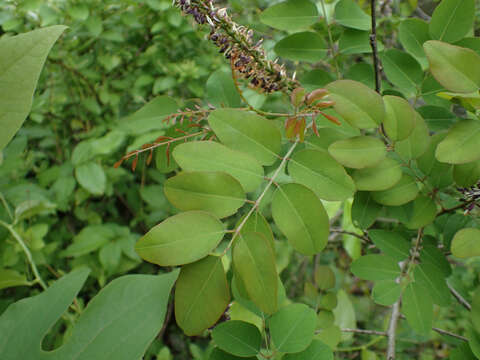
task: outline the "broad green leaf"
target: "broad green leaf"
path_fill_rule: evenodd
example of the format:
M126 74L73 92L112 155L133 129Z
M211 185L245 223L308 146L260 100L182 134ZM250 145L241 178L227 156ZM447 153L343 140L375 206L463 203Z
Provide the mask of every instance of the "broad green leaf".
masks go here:
M375 128L382 123L385 115L385 109L381 96L364 84L350 80L338 80L327 85L326 88L330 93L329 98L335 102L334 108L350 125L363 129Z
M437 132L437 131L446 130L450 128L454 124L456 120L456 116L451 112L447 109L439 106L427 105L416 109L418 113L422 116L428 126L429 130ZM436 98L440 99L439 97Z
M384 96L384 100L386 111L386 115L384 121L384 126L386 134L394 141L407 139L412 133L415 127L416 115L415 111L405 99L395 96Z
M407 285L402 297L402 304L401 311L405 316L409 325L411 326L413 330L422 335L427 336L431 331L433 319L433 304L432 299L428 291L422 286L415 282Z
M334 355L332 349L326 344L319 340L313 340L311 344L303 351L297 353L285 355L282 359L287 360L334 360Z
M320 265L315 269L314 276L315 282L319 289L323 290L327 290L331 289L335 287L336 281L335 275L331 268L329 266L325 265Z
M450 351L450 360L477 360L478 358L473 354L468 342L464 342L460 344L455 348Z
M450 164L440 162L436 159L435 154L438 145L445 137L448 133L443 132L437 133L432 136L430 144L426 152L416 160L419 168L424 174L428 175L427 181L434 187L439 188L443 188L453 183L453 166Z
M461 164L454 165L453 172L453 177L457 185L461 187L470 187L474 185L479 181L480 177L480 160L477 161Z
M178 110L178 104L172 98L165 96L159 96L154 98L133 114L119 121L119 128L129 134L133 135L137 135L149 132L149 131L161 129L165 129L167 125L164 121L167 116L176 113Z
M251 300L266 314L272 314L277 310L278 302L278 288L277 273L275 265L275 257L274 250L267 238L260 233L247 233L245 234L240 234L238 238L233 250L233 261L235 269L242 281Z
M366 53L371 53L372 51L370 40L370 34L368 31L364 31L352 29L345 29L339 41L338 47L340 53L346 55ZM384 47L382 43L378 40L377 45L378 51L383 51ZM345 76L347 78L354 80L349 77Z
M285 353L297 353L306 349L312 342L316 326L316 314L314 310L303 304L295 303L286 306L282 308L266 321L270 332L271 339L278 350Z
M41 349L41 343L44 336L66 310L87 278L88 270L83 268L74 271L58 280L44 292L39 295L22 300L10 306L0 317L0 332L3 336L0 340L0 352L5 360L23 359L28 360L89 360L93 359L118 360L140 359L161 328L165 317L170 290L178 274L177 271L159 276L145 275L128 275L114 280L101 290L99 294L92 299L77 321L72 331L61 347L51 352L46 352Z
M175 294L175 318L177 323L188 336L199 335L206 329L215 324L224 312L230 301L230 293L226 277L221 258L214 256L208 256L201 260L191 264L186 265L181 268L180 274L176 283Z
M305 255L313 255L320 252L326 246L329 233L329 222L327 214L321 202L312 190L300 184L290 183L278 187L274 195L272 202L272 216L280 230L284 233L290 243L296 250Z
M225 231L222 224L215 216L203 211L188 211L172 216L154 227L138 241L135 247L136 252L145 260L163 266L173 266L191 263L201 259L209 254L217 246L224 236Z
M457 232L454 237L452 241L451 248L452 253L455 257L462 258L468 258L478 256L480 256L480 242L478 241L480 238L480 229L474 228L464 228Z
M362 83L371 89L375 89L375 77L373 67L372 65L364 62L360 62L354 64L349 68L345 74L345 78L356 81Z
M315 340L319 340L328 345L331 349L335 349L345 335L347 336L350 334L344 333L342 334L341 330L339 326L334 324L319 331L317 331L317 333L314 338Z
M243 357L255 356L259 352L262 342L262 335L255 325L246 322L235 320L230 320L217 325L212 332L212 339L219 348L227 352L236 356Z
M3 36L0 41L0 123L2 130L0 137L0 151L6 146L20 128L30 111L32 106L34 92L44 63L51 48L56 41L66 28L65 26L51 26L15 36Z
M430 39L428 23L422 20L414 18L409 18L411 19L406 19L401 22L399 28L399 32L398 34L400 42L407 52L414 56L418 62L422 65L422 68L428 68L428 62L423 48L423 44Z
M343 140L338 140L329 146L328 151L333 158L343 165L347 167L358 169L373 167L385 159L386 153L386 149L384 143L377 138L369 136L359 136Z
M386 190L394 186L401 179L402 175L401 164L393 159L385 158L375 166L363 169L354 170L351 175L355 183L357 190L362 191L377 191Z
M257 232L262 234L268 241L273 249L275 248L274 237L268 221L265 218L259 211L255 211L254 213L250 215L246 222L243 225L240 232L241 234L245 234L251 232ZM236 225L237 228L243 221L246 215L240 218Z
M437 273L443 274L443 277L446 278L450 276L452 272L450 264L447 259L443 252L434 245L426 245L424 244L422 249L420 253L420 257L421 263L427 263L432 265L437 268Z
M207 359L210 360L257 360L257 357L247 357L249 358L242 357L238 357L228 353L218 348L215 348L210 355L211 356Z
M472 323L474 327L477 332L480 332L480 288L477 288L474 293L472 298L471 309L471 315Z
M341 329L346 328L357 328L355 310L351 300L344 289L340 289L337 294L338 301L337 306L333 311L335 318L335 325ZM322 337L316 337L326 343L328 338L332 342L333 339L337 338L337 332L335 328L330 328L329 331L332 331L332 337L328 336ZM346 341L354 337L352 333L344 333L340 335L341 340Z
M460 93L470 93L478 91L480 84L480 55L470 49L460 47L437 41L426 41L423 46L427 56L430 66L430 71L437 81L443 86L450 91Z
M386 255L392 258L398 262L402 261L408 258L410 254L410 243L401 235L397 232L390 231L384 230L370 230L368 234L370 238L377 247Z
M93 162L90 162L79 165L75 170L75 176L79 184L89 192L93 195L101 195L105 192L106 184L107 179L104 171L101 165L97 163Z
M91 225L82 229L73 239L73 243L70 244L65 250L61 252L61 257L67 257L71 256L76 257L84 255L94 251L100 248L106 244L115 237L115 233L111 229L106 226L102 225Z
M480 358L480 336L478 332L473 328L469 328L467 331L468 344L473 354L475 355L476 359Z
M264 171L261 165L255 159L255 158L240 152L232 150L221 144L216 142L206 141L197 141L195 142L188 142L177 146L173 152L173 156L176 162L186 171L222 171L228 173L239 181L246 192L251 192L257 189L264 180Z
M434 201L429 197L422 195L416 198L412 203L412 207L409 211L409 221L405 224L407 228L412 229L418 229L432 223L435 219L437 214L437 207Z
M340 200L344 200L352 196L355 191L355 186L353 181L342 166L335 161L326 151L314 150L305 149L294 154L288 165L288 170L293 179L297 182L308 187L316 193L321 199L333 201Z
M286 37L276 43L274 50L276 54L284 58L295 61L304 61L314 63L316 63L325 58L328 50L328 45L324 39L317 33L308 31L293 34Z
M120 263L122 250L119 242L109 242L100 249L99 254L99 259L102 266L108 273L114 273Z
M230 72L225 71L221 70L218 70L213 73L209 77L206 84L207 100L212 104L217 107L240 107L241 103L241 98L237 91L235 86Z
M383 207L373 200L370 192L364 192L360 191L355 194L352 206L351 213L351 217L354 225L362 229L368 229L375 221L379 215Z
M303 87L309 92L315 90L324 86L334 80L334 77L328 72L322 69L316 69L309 71L302 75L299 79Z
M372 297L374 302L381 305L388 306L393 305L399 299L401 295L402 289L400 284L393 280L387 280L383 281L376 282L373 288L372 293Z
M341 0L336 4L335 9L334 17L337 22L343 26L360 30L366 30L366 31L371 29L371 21L370 16L365 13L357 4L357 3L351 0Z
M454 42L460 40L472 30L475 17L475 0L443 0L435 9L430 20L429 29L432 38L447 42Z
M434 303L440 306L449 306L451 303L451 294L444 277L439 274L437 267L429 263L421 263L415 267L414 274L415 281L419 284L423 285L431 295L432 299Z
M372 198L380 204L388 206L399 206L407 203L415 199L419 193L419 189L416 183L414 178L406 174L403 174L399 182L394 186L388 190L372 192Z
M365 348L361 350L361 360L378 360L378 358L375 352L372 351ZM401 3L400 6L408 6L409 4L409 2L405 2L407 3ZM412 1L416 2L418 0L414 0ZM411 0L409 1L411 2L412 0Z
M409 97L413 96L420 92L419 89L424 77L423 71L420 65L416 59L407 53L397 49L390 49L385 51L381 57L382 63L387 79L402 91Z
M272 122L256 114L234 109L217 109L210 114L208 120L210 126L221 141L227 146L235 150L243 152L255 158L263 165L272 165L277 159L277 155L280 151L281 147L281 135L279 131Z
M322 310L318 312L317 317L317 330L320 329L324 329L330 327L334 324L335 319L334 315L332 311L324 310Z
M448 216L444 225L443 230L443 242L448 249L450 249L452 241L457 232L464 228L472 227L476 225L472 218L456 212Z
M309 0L288 0L269 7L265 10L264 10L260 16L260 21L265 24L278 30L295 31L306 29L318 21L319 17L317 6Z
M399 141L395 143L395 151L405 160L410 160L418 158L426 152L429 146L431 139L429 134L429 130L424 120L419 113L415 111L415 127L410 135L406 139Z
M328 128L319 128L318 131L319 136L311 136L306 138L304 142L306 146L306 148L320 150L328 150L328 147L333 143L339 140L343 140L348 138L348 135L336 129L332 128Z
M351 270L354 275L359 278L372 281L383 280L394 280L399 276L401 272L399 267L397 261L387 256L373 254L375 255L365 255L360 257L351 264Z
M230 175L222 172L184 172L168 179L164 184L164 191L167 198L174 206L183 211L194 210L205 210L221 218L233 215L244 204L246 197L243 189L240 183Z
M0 268L0 290L3 289L11 287L22 286L28 286L32 284L31 282L27 281L27 280L26 276L14 270L10 269Z
M480 153L478 150L478 145L480 142L480 122L476 120L461 120L452 127L445 138L438 145L436 149L435 155L438 161L451 164L462 164L472 162L480 159Z

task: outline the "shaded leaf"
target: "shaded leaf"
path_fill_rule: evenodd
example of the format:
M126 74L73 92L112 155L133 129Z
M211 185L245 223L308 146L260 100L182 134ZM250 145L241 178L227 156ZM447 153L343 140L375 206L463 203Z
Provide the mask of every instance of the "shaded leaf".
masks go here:
M351 266L351 270L354 275L362 279L375 281L378 280L394 280L399 276L401 272L397 262L393 259L389 257L381 255L364 255L353 262Z
M277 42L274 48L275 53L284 58L295 61L303 61L315 63L325 58L328 50L328 45L323 37L314 32L300 32L288 36Z
M265 24L276 29L280 30L295 31L307 28L317 22L319 16L317 8L310 0L288 0L269 7L265 10L264 10L260 16L260 21Z
M217 345L218 347L227 352L236 356L243 357L255 356L259 352L262 341L262 336L256 326L243 321L231 320L230 321L224 322L215 327L211 334L213 340Z

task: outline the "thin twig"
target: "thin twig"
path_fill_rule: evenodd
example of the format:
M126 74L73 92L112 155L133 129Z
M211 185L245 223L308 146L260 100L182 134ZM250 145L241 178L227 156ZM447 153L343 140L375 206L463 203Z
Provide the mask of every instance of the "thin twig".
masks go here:
M16 231L11 224L8 224L0 220L0 225L6 228L11 234L21 247L25 254L29 263L36 280L45 291L48 287L40 275L32 256L30 251L20 236Z
M471 311L472 307L469 302L462 297L460 293L458 293L447 281L447 285L450 290L450 291L455 298L456 298L458 302L468 310Z
M376 0L371 0L371 28L372 26L370 37L370 43L372 50L373 61L374 65L375 83L375 89L377 93L380 93L381 86L380 79L380 65L378 55L377 43L376 22Z
M387 360L394 360L395 358L396 333L397 326L398 320L400 313L400 308L401 298L396 302L395 302L392 308L392 314L390 320L387 334L388 338L387 356Z
M447 213L454 212L457 210L462 209L466 207L475 201L476 200L468 200L470 201L463 202L460 204L451 208L444 209L440 211L437 215L437 217L438 217Z
M3 194L1 192L0 194L0 200L2 203L5 209L11 220L14 220L14 218L7 202Z
M432 327L432 330L440 334L452 337L463 341L467 342L469 341L467 338L457 334L441 329L440 328Z
M342 332L353 333L363 334L370 335L387 336L387 333L382 331L370 330L360 329L342 328L341 330Z
M349 235L356 237L360 239L365 242L370 242L370 240L367 236L358 234L353 232L343 230L339 229L330 229L331 234L332 233L335 233Z

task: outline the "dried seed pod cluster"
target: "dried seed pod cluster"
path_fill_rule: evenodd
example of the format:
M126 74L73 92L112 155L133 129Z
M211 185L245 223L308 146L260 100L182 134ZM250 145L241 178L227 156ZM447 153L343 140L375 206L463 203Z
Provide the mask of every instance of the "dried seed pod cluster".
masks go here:
M458 188L457 190L461 193L463 194L463 198L460 200L467 202L468 204L466 208L465 209L467 212L472 211L475 207L476 206L480 206L480 182L479 182L471 187L465 188Z
M262 40L255 42L253 38L253 30L247 28L234 22L228 15L226 9L219 9L214 6L211 0L174 0L174 3L186 14L192 15L195 21L199 24L208 24L211 29L209 38L231 62L232 68L236 71L244 78L249 80L251 86L264 92L269 93L277 91L286 91L295 89L299 85L296 81L288 77L284 66L268 60L262 45Z

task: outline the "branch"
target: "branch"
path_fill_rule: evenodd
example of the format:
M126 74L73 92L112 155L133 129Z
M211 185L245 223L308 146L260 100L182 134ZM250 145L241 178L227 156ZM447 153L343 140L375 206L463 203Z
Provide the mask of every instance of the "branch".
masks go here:
M365 242L370 242L370 240L367 236L358 234L353 232L343 230L339 229L331 229L330 232L333 233L350 235L358 238Z
M376 0L371 0L371 23L372 31L370 35L370 43L372 50L373 61L374 65L375 81L375 89L377 93L380 93L381 86L380 79L380 68L378 54L377 44L376 21Z
M458 293L447 281L447 285L449 289L452 294L462 306L464 306L467 310L471 311L472 307L468 301L463 298L460 293Z
M387 360L394 360L395 358L396 333L397 325L400 314L400 306L401 298L392 306L392 314L390 319L389 326L387 334L388 338Z
M467 338L457 334L441 329L440 328L432 327L432 330L440 334L452 337L463 341L467 342L469 341Z
M472 200L467 201L460 204L451 208L444 209L440 211L437 215L437 217L438 217L447 213L454 212L457 210L462 209L471 204L476 201L472 199Z
M387 333L385 332L373 330L355 329L348 328L344 328L340 330L343 332L352 333L354 333L370 335L387 336Z

